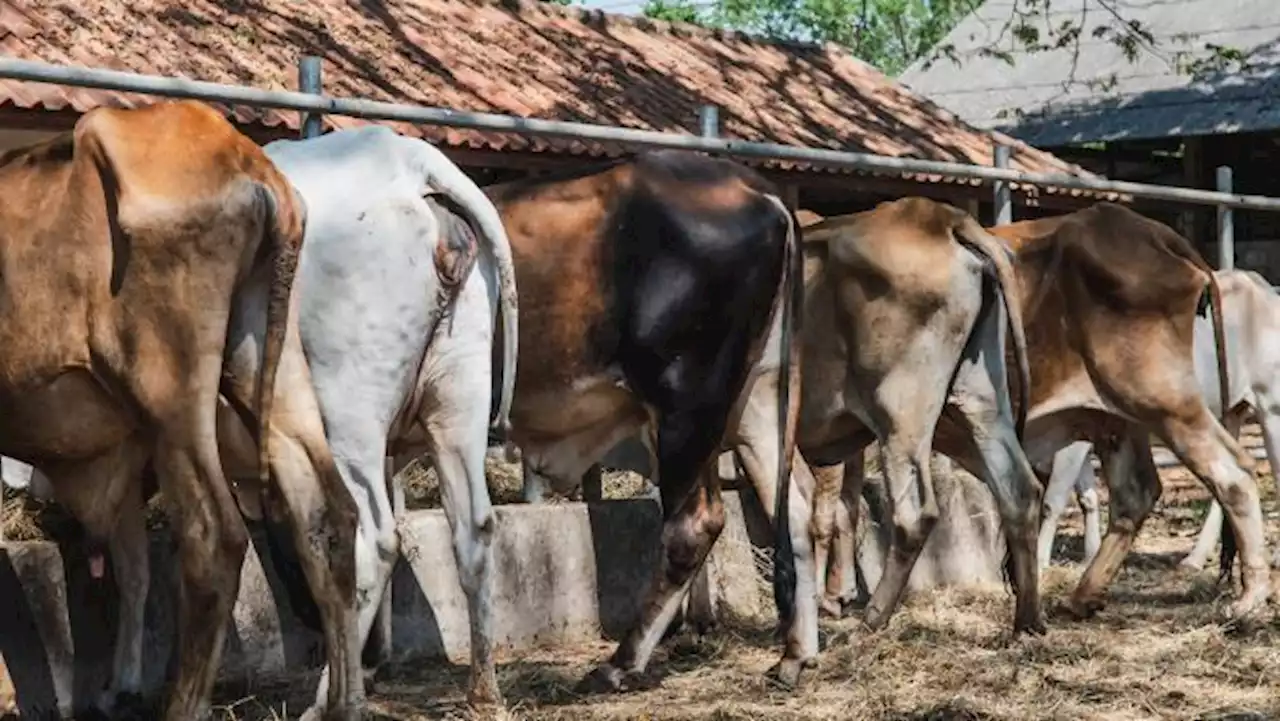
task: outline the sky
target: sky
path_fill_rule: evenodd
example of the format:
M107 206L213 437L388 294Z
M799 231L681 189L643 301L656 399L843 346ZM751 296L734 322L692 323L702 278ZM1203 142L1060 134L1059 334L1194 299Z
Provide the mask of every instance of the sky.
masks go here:
M645 0L583 0L583 5L588 8L604 10L611 13L636 14L643 5Z

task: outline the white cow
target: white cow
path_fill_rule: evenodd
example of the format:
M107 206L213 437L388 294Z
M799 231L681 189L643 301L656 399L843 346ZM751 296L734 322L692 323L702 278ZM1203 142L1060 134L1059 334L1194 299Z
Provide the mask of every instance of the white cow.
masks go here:
M1236 438L1247 414L1252 411L1261 427L1267 454L1280 491L1280 412L1280 294L1258 273L1245 270L1215 271L1222 294L1230 394L1224 425ZM1039 541L1039 564L1047 567L1060 516L1072 490L1077 494L1085 519L1085 563L1090 563L1100 544L1100 527L1095 475L1088 461L1091 444L1082 440L1057 453L1044 499L1044 512ZM1214 412L1222 413L1211 319L1196 315L1194 330L1194 356L1196 373L1205 401ZM1195 571L1203 568L1221 533L1223 518L1221 505L1214 499L1193 551L1179 564ZM1273 559L1274 567L1280 555Z
M508 240L497 211L479 188L435 147L376 125L300 141L282 140L266 145L265 152L302 196L308 208L306 235L298 267L299 327L334 460L360 511L356 548L358 627L361 642L368 637L389 581L400 543L389 494L387 456L427 450L437 470L472 628L471 700L479 705L501 703L491 654L490 563L494 521L484 471L493 388L494 342L501 342L500 395L495 423L505 432L514 384L518 326L514 269ZM240 507L252 518L264 507L261 489L243 479L256 477L254 443L224 401L219 410L219 443L228 477L236 479ZM143 513L126 514L112 541L112 556L122 550L142 565L131 578L147 579L145 534L123 527L133 521L141 529ZM40 474L4 458L5 484L38 492ZM126 583L121 579L121 620L143 607L147 583ZM141 623L122 627L116 651L141 643ZM323 710L329 681L327 667L318 686L316 711ZM141 549L119 548L121 538L140 540ZM498 308L503 336L495 339Z

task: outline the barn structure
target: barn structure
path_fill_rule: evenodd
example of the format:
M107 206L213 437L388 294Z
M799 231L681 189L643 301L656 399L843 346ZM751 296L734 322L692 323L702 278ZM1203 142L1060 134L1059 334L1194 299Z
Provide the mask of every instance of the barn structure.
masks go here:
M1280 192L1280 72L1280 6L1273 0L1171 0L1117 3L1094 0L1053 6L1047 24L1083 23L1078 49L1073 43L1056 50L1030 53L1010 43L1011 3L991 0L966 17L938 46L949 48L960 61L959 65L942 54L919 60L898 78L907 86L977 127L1006 133L1111 179L1211 189L1217 184L1217 168L1230 166L1234 192L1274 196ZM1280 278L1280 214L1240 211L1235 212L1236 266L1260 271L1276 284ZM1198 244L1208 259L1217 256L1214 210L1146 206L1143 210L1175 225ZM1155 44L1143 43L1132 60L1108 37L1098 37L1095 28L1114 25L1113 5L1125 20L1135 21L1154 36ZM1012 64L979 49L993 47L1011 51ZM1235 61L1209 47L1215 45L1242 56Z
M181 4L97 0L5 3L0 9L0 51L13 57L280 89L298 89L298 58L308 55L323 58L323 92L333 95L664 131L701 132L700 109L714 105L719 118L714 130L723 137L873 153L887 156L991 165L995 141L1013 146L1010 167L1031 172L1087 174L1079 168L1003 135L978 130L899 85L837 47L763 41L743 35L524 0L192 0ZM397 125L399 131L431 139L481 183L572 169L634 152L624 144L542 139L519 135ZM785 189L788 201L824 213L859 210L883 199L918 193L974 209L991 198L991 189L976 182L919 174L876 175L853 171L832 171L794 163L756 162ZM137 105L152 100L126 93L0 81L0 150L68 128L82 112L99 105ZM229 110L244 131L262 142L299 133L297 113L238 107ZM1014 187L1015 202L1065 210L1116 194ZM328 130L363 121L331 116L323 121Z

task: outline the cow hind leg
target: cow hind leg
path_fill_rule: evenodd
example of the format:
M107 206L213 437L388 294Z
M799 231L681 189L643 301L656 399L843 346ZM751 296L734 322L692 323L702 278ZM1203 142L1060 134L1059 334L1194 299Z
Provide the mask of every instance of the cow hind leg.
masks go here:
M1210 507L1191 552L1179 562L1179 566L1188 571L1197 572L1203 570L1223 531L1223 509L1216 499L1211 500ZM1243 419L1238 412L1229 412L1223 419L1224 429L1238 442Z
M336 466L352 496L358 516L354 541L355 586L355 614L358 639L369 641L376 652L374 662L375 667L389 656L392 644L389 634L382 628L374 638L374 630L378 622L389 620L390 610L382 602L389 597L388 586L400 546L395 514L389 496L395 492L388 478L388 458L384 455L386 432L379 424L371 423L361 432L351 432L344 426L334 422L327 430ZM362 414L338 417L369 417Z
M786 639L783 658L770 672L785 685L796 685L803 670L813 666L818 653L818 591L812 531L812 515L816 484L808 466L799 453L793 451L791 476L785 481L792 484L788 499L788 525L796 574L795 609L789 625L780 630ZM776 510L778 457L777 393L773 384L757 385L743 414L739 427L742 438L736 450L771 526L777 528Z
M108 718L135 713L154 716L154 709L144 708L142 688L143 641L145 604L149 588L149 564L142 491L145 462L153 449L135 437L117 446L110 452L88 462L77 462L45 468L56 496L84 526L87 536L95 541L106 541L118 594L117 627L110 677L94 701L94 708ZM94 562L94 574L102 569Z
M1100 516L1100 504L1096 477L1086 455L1085 462L1081 464L1075 483L1078 504L1083 515L1084 533L1084 554L1081 562L1087 565L1096 557L1101 545Z
M1078 441L1059 451L1053 458L1052 471L1045 489L1038 549L1038 564L1041 569L1047 568L1051 561L1053 543L1055 539L1061 515L1071 493L1076 487L1081 470L1088 467L1088 454L1092 444L1086 441Z
M890 543L883 571L865 611L864 622L871 630L878 630L885 626L901 602L912 570L938 519L939 511L930 469L932 439L944 405L955 366L935 361L946 352L944 344L930 336L912 350L912 354L923 353L931 360L925 368L910 362L896 367L884 379L876 391L880 429L886 429L880 440L881 460L892 528Z
M892 536L883 572L865 612L864 622L872 631L883 628L901 603L911 571L937 521L939 514L929 463L932 431L927 432L890 434L881 444L882 465L891 508Z
M362 635L357 618L356 540L359 520L358 507L335 462L312 387L309 371L299 364L301 353L286 353L277 380L269 450L271 475L289 516L297 558L319 612L325 639L326 664L319 679L315 705L301 716L304 721L322 718L337 721L360 718L364 704L364 684L361 662ZM378 471L372 480L382 484L384 475ZM380 454L384 448L385 440L374 448Z
M228 618L238 591L241 567L248 544L248 535L222 473L211 419L204 434L184 433L168 427L158 442L154 465L178 538L178 553L180 569L178 630L178 669L165 716L166 721L202 721L209 718L211 693L222 652ZM191 441L201 434L210 440L205 444ZM215 403L211 397L206 405L212 411Z
M869 593L858 585L857 551L858 545L858 527L863 489L866 477L865 460L866 449L862 448L844 464L844 474L839 506L835 509L837 530L832 547L832 570L828 582L828 591L838 594L841 616L848 616L857 606L860 600L864 603L869 600Z
M665 415L658 423L658 462L663 522L661 556L642 603L639 619L625 635L609 661L592 671L583 681L583 689L614 691L629 690L632 677L643 673L654 650L679 609L691 583L723 528L725 520L719 477L713 465L720 435L707 430L723 426L728 409L713 407L702 412L678 411Z
M1257 412L1258 421L1260 425L1271 472L1275 485L1276 496L1280 499L1280 402L1276 402L1269 398L1263 398L1262 406ZM1280 569L1280 546L1273 551L1271 562L1273 569Z
M117 524L109 543L112 566L119 594L118 622L113 659L111 685L99 698L97 708L107 714L145 710L142 692L143 644L146 599L149 591L150 574L144 503L141 478L135 474L123 499Z
M1199 412L1184 418L1171 416L1158 426L1157 432L1184 464L1209 487L1215 498L1223 507L1238 542L1242 564L1242 593L1230 610L1236 618L1250 613L1266 602L1270 588L1269 569L1265 556L1266 547L1258 488L1252 473L1253 459L1240 448L1228 432L1201 407Z
M451 527L454 553L462 588L467 598L471 635L471 673L467 700L474 706L495 706L504 703L497 683L492 650L492 545L495 528L495 521L484 470L484 459L486 447L488 403L451 402L445 401L429 425L434 461L440 481L443 506ZM449 381L457 387L461 375L455 375ZM488 379L486 375L483 381L487 387Z
M1002 351L1003 341L993 321L1000 321L1000 313L986 315L982 329L997 331L977 334L967 349L952 387L953 404L948 408L948 415L956 419L977 452L982 474L995 499L1006 539L1016 600L1013 628L1015 633L1043 634L1046 630L1041 611L1036 543L1042 488L1017 438L1013 411L1007 394ZM979 344L987 345L987 352L981 352ZM999 345L983 342L999 339Z
M1159 499L1162 489L1145 431L1131 428L1126 436L1104 448L1097 448L1110 491L1110 522L1107 535L1103 538L1097 554L1087 568L1068 603L1072 613L1081 618L1090 617L1103 607L1103 595L1118 571L1144 521Z
M837 542L839 509L844 476L844 463L832 465L811 467L814 478L814 494L811 527L817 592L821 594L820 611L829 616L839 618L841 614L839 586L843 578L840 569L828 570L829 561L834 555L832 545Z

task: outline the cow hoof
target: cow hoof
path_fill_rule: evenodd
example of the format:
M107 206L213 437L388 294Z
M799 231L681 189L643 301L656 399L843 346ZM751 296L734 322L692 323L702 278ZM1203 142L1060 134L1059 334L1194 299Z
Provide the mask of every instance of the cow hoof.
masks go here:
M628 674L611 664L604 664L594 670L584 677L577 687L578 693L591 694L619 693L631 690Z
M1204 570L1204 563L1189 558L1185 558L1177 564L1177 571L1181 574L1187 576L1192 576L1197 575Z
M1078 619L1089 619L1093 617L1106 606L1105 601L1097 597L1086 597L1080 598L1072 597L1067 604L1067 608L1070 614Z
M505 707L505 703L496 681L496 677L491 671L480 678L472 678L467 698L469 707L477 710L500 709Z
M1036 616L1030 620L1016 620L1014 626L1014 636L1025 634L1035 636L1044 636L1047 632L1047 627L1042 616L1036 613Z
M318 706L313 705L309 708L299 717L299 721L363 721L365 716L361 705L352 705L343 709L329 709L325 710Z
M811 658L803 660L797 659L784 658L767 671L766 677L776 685L788 690L793 690L800 686L806 671L816 667L816 659Z
M843 605L838 598L824 597L820 603L819 608L821 614L826 617L837 619L843 618L844 613Z
M868 606L863 619L863 625L869 630L873 632L879 631L886 627L890 619L890 613L873 606Z
M134 692L123 692L117 693L105 690L99 697L94 707L90 709L84 718L91 719L109 719L113 721L145 721L156 717L158 709L147 703L142 695Z
M864 610L867 606L868 600L855 596L850 597L845 597L840 599L841 611L841 618L849 618L854 616L860 611Z
M694 621L693 626L695 635L699 637L706 637L714 634L718 629L718 622L713 619L700 619Z
M1254 593L1241 598L1232 603L1229 607L1229 621L1244 621L1264 607L1266 603L1267 593L1258 594Z
M660 643L666 643L679 636L685 626L685 620L683 612L678 612L668 625L661 638Z

